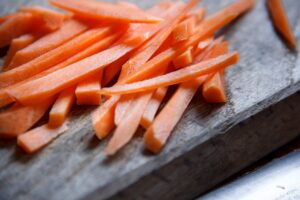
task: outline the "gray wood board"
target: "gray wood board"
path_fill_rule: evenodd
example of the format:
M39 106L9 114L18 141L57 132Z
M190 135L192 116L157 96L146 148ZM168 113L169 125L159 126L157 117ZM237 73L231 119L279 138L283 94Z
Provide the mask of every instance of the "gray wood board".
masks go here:
M203 103L200 94L196 96L178 125L165 149L157 157L144 152L141 134L137 134L133 141L128 145L115 157L107 159L103 153L107 140L100 142L94 138L90 120L90 112L94 108L78 108L73 113L73 121L69 131L64 134L42 151L34 155L27 155L15 146L15 141L0 141L0 199L75 199L88 197L98 199L102 199L110 197L154 171L159 171L163 167L194 149L210 155L205 149L197 148L221 133L225 133L231 127L297 91L300 87L300 61L297 53L293 53L287 48L274 31L265 7L264 1L258 1L255 9L235 22L226 31L226 38L231 42L231 48L239 51L241 56L240 62L228 70L226 74L229 102L223 106L216 106ZM300 5L300 0L286 0L284 2L289 12L287 13L297 38L300 34L300 21L298 9ZM0 15L4 14L26 4L48 5L45 0L13 0L0 2ZM209 5L210 10L214 11L228 4L233 0L215 1L204 0L202 5ZM206 163L205 167L211 167L210 173L214 174L214 163L221 165L227 159L210 163ZM264 149L263 155L282 144L276 142ZM146 7L158 1L136 1L138 5ZM250 154L245 159L249 162L259 158L261 154ZM156 192L143 198L148 199L155 198ZM236 140L232 143L223 143L233 145L244 140ZM294 135L288 135L283 141L292 139ZM209 171L204 171L203 179ZM248 148L258 148L255 146L248 146ZM241 133L241 137L247 135ZM221 173L215 173L217 177ZM208 180L213 176L207 176Z

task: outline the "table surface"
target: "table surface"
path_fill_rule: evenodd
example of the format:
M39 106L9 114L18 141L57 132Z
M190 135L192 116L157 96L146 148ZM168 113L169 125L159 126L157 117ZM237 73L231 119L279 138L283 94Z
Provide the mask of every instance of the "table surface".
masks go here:
M15 141L0 141L0 199L62 199L70 199L81 198L96 192L100 199L106 198L126 187L150 172L163 166L180 156L188 152L206 141L225 131L234 125L290 95L296 92L300 87L300 60L297 53L290 51L275 32L271 23L263 1L258 1L255 9L234 22L231 26L223 30L226 34L226 38L230 41L231 49L238 50L241 58L239 63L226 72L227 86L227 91L229 98L229 102L223 106L206 105L198 94L187 110L183 118L178 125L165 149L157 156L153 156L145 152L143 148L141 134L137 134L133 141L122 150L119 154L112 158L106 158L103 152L107 140L99 142L94 136L90 120L90 112L95 108L78 108L72 114L72 123L69 130L43 150L35 155L27 155L15 146ZM23 5L47 5L46 0L13 0L0 2L0 15L10 12ZM285 5L289 9L288 16L298 38L300 34L300 23L299 12L300 0L286 0ZM208 5L211 13L233 1L231 0L215 1L203 0L203 5ZM133 0L138 5L146 7L159 1L147 0L143 1Z

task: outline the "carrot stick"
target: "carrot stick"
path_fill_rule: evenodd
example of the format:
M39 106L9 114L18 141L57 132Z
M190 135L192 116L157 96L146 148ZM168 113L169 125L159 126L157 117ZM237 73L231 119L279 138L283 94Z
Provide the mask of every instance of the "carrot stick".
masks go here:
M194 96L196 92L201 85L207 78L207 76L202 76L194 80L180 84L176 91L168 102L161 111L147 130L144 136L144 144L147 149L154 153L158 153L162 149L170 135L172 131L183 115L184 112ZM196 57L194 62L196 62L207 59L224 54L229 50L220 46L220 40L217 41Z
M254 0L238 0L238 1L228 6L222 10L206 18L196 29L194 35L185 42L176 48L172 47L162 52L156 56L140 67L140 70L130 76L126 77L127 82L130 82L142 80L149 78L162 64L170 62L173 58L179 55L185 51L188 46L193 46L201 41L201 40L206 39L212 35L218 30L229 23L235 19L240 15L248 10L252 8L255 2Z
M196 24L198 24L203 20L205 15L207 11L207 8L198 8L198 9L190 11L186 17L186 18L195 17L196 21Z
M199 42L194 49L193 55L197 55L209 46L213 41L213 37L211 37L203 41L201 41Z
M34 26L36 21L35 20L33 15L29 13L16 13L3 22L0 26L0 48L9 45L13 39L29 32Z
M203 87L202 94L206 101L210 103L224 103L228 100L227 99L224 86L224 73L223 71L215 73L211 78L210 78L204 82Z
M49 119L48 124L50 127L56 127L61 126L64 122L71 108L74 103L75 97L75 89L72 87L60 93L60 94L56 100L50 111L49 115Z
M106 155L111 155L115 154L118 150L127 144L133 136L137 129L141 118L144 111L146 107L148 102L152 96L152 92L148 92L138 97L140 98L135 99L133 103L134 105L130 112L120 123L113 134L113 136L110 140L105 150Z
M37 101L40 97L44 97L43 98L52 96L66 88L70 87L77 83L82 81L91 74L99 72L107 66L133 50L140 45L140 43L134 44L136 45L131 44L131 45L122 44L114 46L104 51L98 53L54 72L34 80L32 80L16 87L6 90L9 94L22 102L26 104L25 102L30 103Z
M89 30L74 38L62 45L46 53L23 65L11 70L5 72L0 75L0 87L6 87L26 79L39 73L69 58L87 47L97 41L107 36L111 31L111 27L100 27L102 28L97 28Z
M130 55L128 55L119 59L104 69L104 74L102 82L104 86L111 82L117 76L121 70L122 67L127 60L128 60L129 56Z
M132 3L124 1L118 1L117 4L118 5L131 9L141 10L140 9L140 8L136 5Z
M0 108L8 105L14 102L16 100L13 98L9 95L3 90L0 90Z
M17 87L17 86L34 79L37 78L41 77L47 74L49 74L57 70L74 63L82 59L92 55L106 48L112 44L116 39L119 35L118 33L113 35L112 35L90 46L84 50L78 53L70 58L59 64L39 74L38 74L31 78L20 82L16 84L3 89L0 89L0 108L9 104L15 101L14 99L7 94L6 90L8 90L11 88Z
M84 31L88 28L87 26L75 20L71 19L63 23L63 24L60 29L57 30L51 33L46 35L22 50L17 52L12 61L9 67L14 68L28 62L29 61L45 53L50 51L76 36Z
M102 139L108 136L112 129L115 127L114 120L115 109L116 105L120 99L120 96L117 95L110 98L102 105L93 112L92 117L93 126L96 133L96 136L100 139ZM142 30L140 33L146 32L149 36L150 37L158 30L157 26L153 26L152 24L134 25L135 24L131 25L125 36L130 37L132 33L138 34L136 33ZM161 16L166 17L162 14L166 13L164 11L170 7L169 3L163 2L161 2L149 10L149 13L159 16Z
M145 79L154 75L158 68L170 62L176 55L180 55L180 53L184 52L187 47L197 43L206 38L212 35L216 31L225 25L229 23L241 14L249 9L253 6L254 1L250 0L247 0L246 4L242 2L245 0L241 0L231 5L211 16L203 23L196 29L194 36L187 41L180 49L176 49L170 48L162 52L149 61L139 68L139 70L126 78L126 82L131 82ZM112 96L105 106L98 108L96 113L98 113L99 117L95 113L93 116L93 125L96 132L97 137L101 139L101 138L106 137L114 126L113 120L114 118L114 109L117 102L118 102L119 96ZM100 115L100 111L104 113ZM106 117L110 115L110 118Z
M176 69L181 68L189 65L193 62L192 47L189 47L187 50L173 60L173 63Z
M115 109L115 114L114 121L115 125L118 125L128 113L128 112L131 107L132 104L133 106L133 102L135 99L135 95L123 95L119 101Z
M5 111L1 113L0 114L0 137L6 137L10 138L15 137L20 134L26 131L34 125L45 113L51 105L53 101L53 98L49 99L47 99L43 101L38 104L29 106L16 105Z
M195 64L161 76L142 81L137 82L129 84L117 85L110 88L103 88L100 93L105 95L122 94L127 94L146 91L155 89L159 87L163 87L176 84L190 80L200 76L208 74L224 69L230 65L234 64L238 61L239 57L237 52L229 53L225 55L221 56L217 58Z
M103 20L112 21L110 20L117 21L126 22L153 23L161 22L160 18L154 17L146 13L141 10L131 8L104 2L97 2L89 0L81 1L83 0L49 0L50 3L58 7L72 12L76 15L86 18L96 19Z
M20 11L27 12L32 13L30 14L37 15L44 23L44 27L39 27L41 28L45 28L46 31L53 31L57 29L62 25L64 20L66 17L67 16L63 14L49 9L38 6L31 6L29 7L22 7L21 6Z
M119 81L121 81L129 75L133 73L153 55L165 41L177 24L184 16L198 1L191 1L185 6L181 6L181 4L176 4L179 6L172 8L168 17L168 18L162 26L162 30L147 43L141 48L136 52L136 54L123 65L120 77L119 76ZM125 110L130 108L130 102L123 102L125 103L118 104L115 111L115 123L118 124L118 120L122 119L124 114L128 112Z
M196 23L196 17L194 16L192 16L186 19L175 27L172 33L173 41L171 42L176 43L188 39L190 35L192 35L195 29Z
M32 43L37 39L37 36L36 36L32 34L26 34L14 39L13 39L11 43L8 51L6 56L4 60L4 67L3 69L4 71L9 69L8 66L10 63L12 59L16 53L17 52L22 49L26 47Z
M267 2L270 14L273 20L273 23L275 27L278 31L281 34L291 47L295 49L297 46L297 42L294 36L287 17L283 6L281 0L267 0Z
M178 23L190 9L198 3L198 0L192 0L185 6L181 6L180 4L176 7L174 7L170 14L165 22L163 22L161 31L156 35L147 43L140 49L136 53L132 58L127 61L122 68L121 75L120 73L119 81L121 81L126 77L133 73L140 68L142 64L143 64L150 59L153 54L154 54L167 38Z
M90 77L77 85L75 92L77 101L77 105L100 105L101 103L101 96L99 92L100 92L101 87L102 71L99 72L94 74Z
M144 112L140 122L141 126L142 126L146 129L150 126L153 121L158 110L167 92L168 87L163 87L157 89L148 103L148 104Z
M39 150L43 147L50 143L52 141L57 137L68 129L67 125L63 124L64 125L54 128L50 127L47 123L45 125L38 127L23 134L19 136L18 135L17 143L22 149L28 153L33 153Z
M114 112L116 105L120 98L120 96L116 95L117 96L113 96L103 103L103 105L99 106L92 114L92 121L93 127L95 131L96 136L100 139L102 139L106 137L111 131L114 127L115 126L114 121Z

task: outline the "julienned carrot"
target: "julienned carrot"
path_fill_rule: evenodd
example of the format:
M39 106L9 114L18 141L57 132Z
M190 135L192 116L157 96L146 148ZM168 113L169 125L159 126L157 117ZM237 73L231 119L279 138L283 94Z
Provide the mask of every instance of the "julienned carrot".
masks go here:
M14 102L16 100L13 98L5 92L6 91L2 89L1 91L0 89L0 108L8 105Z
M64 22L60 29L57 30L51 33L46 35L22 50L17 52L13 59L10 65L10 68L14 68L28 62L29 61L57 47L76 36L89 28L87 26L75 20L71 19Z
M16 13L10 17L1 24L0 25L0 48L9 45L13 39L27 33L33 28L34 28L35 22L36 22L33 15L29 13Z
M181 118L184 112L194 96L196 92L201 85L207 78L207 76L202 76L194 80L187 82L181 84L171 98L158 115L153 122L144 135L144 144L147 149L154 153L158 153L162 149L170 135L172 131ZM217 40L211 45L202 53L195 58L195 62L208 59L226 53L228 50L220 45L221 39Z
M203 20L205 15L207 11L207 8L198 8L198 9L190 11L186 17L187 18L192 17L190 16L194 16L196 20L196 24L198 24Z
M214 75L204 82L203 87L202 94L205 100L210 103L225 103L227 100L224 84L224 71L221 71L214 74Z
M94 74L90 77L89 77L85 80L83 82L79 83L75 90L77 105L100 105L101 103L101 98L100 91L101 87L102 71L99 72Z
M98 138L101 139L105 138L111 131L115 126L114 121L115 108L120 98L121 97L117 95L110 98L102 105L93 112L92 117L92 121L94 129ZM159 28L158 26L154 26L151 24L146 24L140 25L132 24L126 34L124 38L128 37L132 37L133 34L135 37L138 31L141 35L145 32L151 37ZM149 10L149 13L159 16L165 17L164 12L167 8L173 7L167 2L161 2Z
M68 128L66 124L64 124L61 126L54 128L50 127L47 123L45 125L38 127L23 134L19 136L18 137L17 142L18 146L19 146L28 153L33 153L37 151L48 144L61 134L66 131L67 131Z
M175 27L172 33L173 41L173 43L176 43L181 41L186 40L188 39L190 35L192 35L195 29L196 23L196 17L194 16L192 16L186 19Z
M167 38L175 27L176 25L184 16L190 9L198 3L198 0L191 0L187 5L183 6L180 4L176 4L176 7L171 8L170 14L168 15L166 20L161 26L161 31L157 34L148 42L141 48L136 53L132 58L127 61L122 68L121 75L120 73L119 81L123 81L122 80L136 71L146 62L150 59L153 54L154 54Z
M120 72L123 65L129 58L129 55L127 55L119 59L107 67L105 68L104 72L103 81L102 79L102 84L105 86L113 80L119 73Z
M175 49L176 48L170 48L162 52L148 61L145 65L141 66L139 71L127 77L126 78L127 82L132 82L146 79L150 77L162 64L170 62L174 57L179 55L185 51L188 46L193 46L202 40L211 36L218 30L232 21L245 12L253 7L255 2L254 0L238 0L238 1L228 6L222 10L210 16L206 19L197 27L193 36L188 40Z
M110 3L101 2L97 2L89 0L88 1L76 0L49 0L51 4L52 4L58 7L72 12L76 15L86 18L96 19L103 20L109 20L127 22L155 23L160 22L161 19L150 15L146 13L139 9L133 9L128 7L124 7L119 5L115 5Z
M133 100L134 102L136 96L134 94L132 95L123 95L120 99L117 105L116 104L114 121L115 125L117 125L122 121L125 116L129 114L128 112L128 110L131 114L131 110L129 111L129 109L133 103Z
M267 0L268 7L275 27L285 39L292 48L296 48L297 46L297 42L295 38L291 28L283 6L281 0Z
M75 97L75 89L76 88L72 87L60 93L60 94L56 100L50 111L49 115L49 119L48 124L50 127L57 127L62 125L66 119L67 116L71 108L74 103Z
M2 70L9 70L10 68L8 67L10 63L16 52L26 47L32 43L37 39L37 36L33 34L26 34L14 39L13 39L11 43L8 51L6 57L5 55L4 64L4 69Z
M153 121L158 110L167 92L168 87L161 87L163 88L158 88L154 93L152 97L149 101L141 119L140 124L146 129L150 126Z
M180 68L190 65L193 61L192 47L189 47L187 50L173 60L173 65L174 63L175 68Z
M75 84L82 81L87 77L92 74L102 70L107 66L120 58L133 50L144 42L143 40L137 40L137 43L134 44L131 40L129 44L124 43L114 46L106 50L86 58L78 62L63 68L45 76L39 78L10 89L6 91L14 97L18 95L17 99L23 102L31 103L38 100L41 97L48 97L52 96L66 88L70 87ZM25 90L29 92L25 96ZM141 37L139 34L137 37Z
M125 63L122 69L121 73L119 77L119 82L125 81L126 77L138 70L141 65L143 64L161 47L177 24L184 16L198 1L196 0L191 0L188 4L184 6L181 4L177 4L171 9L166 17L166 21L161 25L161 30L153 38L137 51L135 55ZM118 120L123 118L122 114L126 114L128 110L123 109L130 109L130 102L124 102L124 104L118 104L115 114L115 123L118 124Z
M43 76L51 73L64 67L74 63L82 59L92 55L108 47L116 40L119 35L118 33L115 34L110 36L90 46L84 50L78 53L70 58L59 64L41 73L36 75L33 77L27 80L27 79L16 84L0 90L0 108L9 104L15 101L14 99L7 94L6 90L8 90L29 81Z
M135 99L133 103L134 105L129 114L119 123L117 128L116 129L113 134L113 136L110 140L105 150L105 151L107 155L111 155L115 154L118 150L128 143L133 136L137 129L144 110L146 109L147 103L150 99L152 95L152 92L149 92L142 95Z
M42 101L38 104L29 106L15 105L9 109L1 113L0 114L0 136L2 137L6 137L11 138L23 133L33 126L46 112L51 105L53 101L53 98L49 98L51 99L46 99Z
M32 13L33 15L37 15L43 22L44 26L39 28L42 29L44 28L47 31L53 31L57 29L62 25L64 20L66 17L67 16L63 14L49 9L38 6L31 6L29 7L22 7L21 6L20 11Z
M211 37L207 39L199 42L195 47L193 53L193 55L197 55L210 45L214 40L213 37Z
M136 5L132 3L124 1L118 1L117 4L118 5L132 9L140 10L140 8Z
M187 47L193 44L196 44L205 38L211 36L216 31L224 26L229 23L241 14L249 9L253 6L254 2L255 1L249 0L245 3L244 0L239 0L239 1L231 5L211 16L201 25L196 30L194 36L187 41L181 48L177 49L170 48L162 52L146 63L137 72L126 78L126 82L131 82L145 79L151 77L157 70L161 66L165 64L170 62L176 55L180 55L180 53L184 52ZM97 137L101 139L102 138L107 136L114 126L114 109L119 99L119 96L113 96L107 101L99 108L95 111L92 117L93 121L93 126L96 132Z
M95 131L96 136L100 139L102 139L106 137L111 131L115 126L114 121L114 116L115 112L114 112L116 105L118 102L120 98L120 96L116 95L114 96L113 96L106 101L98 108L92 113L92 121L93 127Z
M239 57L237 52L229 53L210 60L201 62L197 64L184 68L178 70L161 76L129 84L117 85L110 88L105 88L101 90L101 94L109 95L120 94L128 94L133 93L142 92L155 89L161 87L169 86L172 85L191 80L199 76L205 75L216 72L225 68L233 64L237 63Z
M46 53L23 65L11 70L5 72L0 75L0 87L6 87L26 79L31 77L69 58L82 50L83 50L92 44L105 37L111 32L111 27L100 27L102 28L97 28L89 30L74 38L62 45Z

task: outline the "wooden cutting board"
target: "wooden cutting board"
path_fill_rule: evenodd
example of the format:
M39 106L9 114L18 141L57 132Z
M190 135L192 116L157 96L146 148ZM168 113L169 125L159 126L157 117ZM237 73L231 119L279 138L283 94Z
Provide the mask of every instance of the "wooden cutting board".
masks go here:
M227 86L229 102L222 106L210 105L203 102L200 94L196 96L178 125L165 149L159 155L154 156L144 151L142 141L142 130L137 134L133 141L114 157L106 158L103 152L107 140L99 141L95 138L90 119L90 113L94 108L77 108L72 114L72 123L69 131L65 133L43 150L34 155L28 155L15 146L15 141L0 141L0 199L104 199L108 198L117 199L183 199L192 198L209 189L213 186L239 170L299 135L300 122L297 118L299 109L297 105L300 99L298 95L294 95L275 108L271 108L227 132L230 128L298 91L300 87L300 60L297 53L291 52L279 38L275 32L269 19L264 0L258 0L254 10L240 18L227 28L223 30L231 45L231 49L240 51L240 62L226 72ZM284 0L288 16L293 27L296 37L300 37L300 0ZM0 15L13 11L23 5L48 5L45 0L12 0L0 2ZM231 0L203 0L203 5L209 6L211 13L233 1ZM152 0L133 0L131 1L145 8L157 2Z

